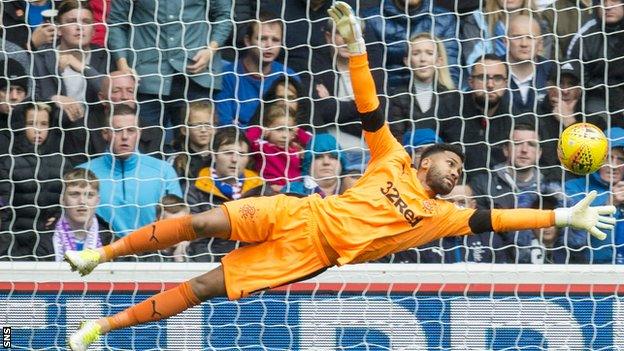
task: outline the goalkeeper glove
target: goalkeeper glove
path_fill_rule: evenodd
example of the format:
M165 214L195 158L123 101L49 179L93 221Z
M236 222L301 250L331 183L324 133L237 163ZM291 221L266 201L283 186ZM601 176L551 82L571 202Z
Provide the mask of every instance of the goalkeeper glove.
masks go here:
M362 54L366 52L365 42L363 38L360 23L353 13L352 8L346 3L338 0L327 12L334 22L337 30L343 38L347 44L347 47L350 53L355 54Z
M555 214L555 226L562 227L570 226L574 228L588 231L592 235L599 240L604 240L607 235L599 229L612 230L616 221L613 217L603 215L613 215L617 209L613 206L597 206L591 207L589 206L597 196L597 192L593 190L581 201L572 207L568 208L558 208L554 210Z

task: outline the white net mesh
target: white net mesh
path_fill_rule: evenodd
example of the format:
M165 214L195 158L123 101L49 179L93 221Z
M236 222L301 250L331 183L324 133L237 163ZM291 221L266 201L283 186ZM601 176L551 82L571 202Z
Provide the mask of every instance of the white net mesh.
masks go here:
M438 265L392 265L374 264L332 269L316 278L235 302L213 299L167 320L112 332L93 345L92 349L139 350L231 350L235 349L308 350L484 350L618 349L622 342L621 270L614 266L564 265L527 265L517 266L480 264ZM11 327L11 347L18 350L58 348L77 327L80 321L117 312L183 280L190 278L216 266L209 264L116 263L104 265L87 278L78 278L57 263L38 263L37 269L18 263L3 263L0 275L5 283L1 283L0 324ZM146 278L157 269L158 277ZM55 278L41 280L42 273Z
M105 245L156 219L187 212L198 213L242 197L287 193L299 196L340 194L353 185L365 170L370 155L362 136L362 122L354 104L345 43L329 22L326 11L332 2L266 1L7 1L2 1L0 119L0 259L10 261L47 261L60 259L64 250ZM600 192L595 204L617 205L617 227L600 243L581 231L548 229L507 233L485 233L459 238L446 238L384 258L382 263L496 263L617 264L624 262L624 234L621 227L624 134L622 80L624 6L616 0L501 1L349 0L361 19L380 104L391 131L417 163L424 146L439 142L458 143L466 153L465 172L452 198L459 206L481 208L551 208L573 204L590 189ZM566 290L517 292L490 289L475 297L466 290L447 295L444 287L450 273L444 272L430 295L391 294L391 284L369 297L360 285L337 298L314 287L302 298L290 291L234 303L218 300L163 323L111 335L100 348L167 349L552 349L610 349L621 344L620 303L613 289L594 296L591 274L577 296ZM108 315L144 298L150 292L138 283L120 293L100 284L93 298L84 291L59 292L39 284L21 290L8 279L0 298L0 325L23 325L13 311L24 310L30 315L28 327L12 329L17 350L56 347L84 316ZM605 130L612 147L605 167L593 174L577 178L560 167L556 147L562 129L576 122L590 122ZM202 239L163 251L122 258L118 261L177 262L216 262L242 244L216 239ZM87 186L63 175L77 167L91 170L99 183ZM341 311L338 327L331 322L334 311ZM476 311L484 317L476 323L468 317ZM519 272L521 265L512 265L507 273ZM76 173L78 181L92 176Z
M53 236L59 233L61 174L76 166L91 168L100 180L100 203L96 212L108 233L101 240L122 236L156 219L156 208L166 194L175 196L197 213L238 197L283 192L304 195L342 193L365 170L368 155L347 72L347 53L326 14L327 2L310 5L265 2L180 2L126 3L92 2L29 4L8 0L2 3L4 13L2 66L5 78L2 123L2 149L3 257L10 259L48 259L54 256ZM620 126L619 46L619 4L573 1L502 5L490 0L476 4L390 1L352 2L361 19L377 89L391 131L416 157L421 146L439 141L461 144L467 155L462 183L470 186L457 195L475 198L464 205L482 208L545 207L576 201L574 195L595 188L604 193L598 201L619 203L616 185L621 178L616 155L612 171L598 179L577 179L562 170L555 151L559 135L566 126L577 121L589 121L604 129ZM616 263L620 240L617 229L605 242L593 243L577 232L554 233L555 239L531 232L490 235L432 243L432 247L393 258L401 262L482 261L493 262ZM118 137L121 133L108 133L109 125L120 130L128 126L112 118L119 103L137 108L140 134ZM212 241L192 244L188 255L214 262L237 245ZM317 165L325 152L338 157L341 168L321 176ZM114 157L115 153L136 148L143 154L139 157ZM214 142L230 144L225 148L240 155L234 161ZM145 259L171 259L171 252L147 255ZM48 103L53 111L47 112L26 101ZM29 137L33 127L47 130L45 136ZM40 113L49 126L33 125ZM620 139L620 130L615 128L610 139ZM280 138L287 133L288 147Z

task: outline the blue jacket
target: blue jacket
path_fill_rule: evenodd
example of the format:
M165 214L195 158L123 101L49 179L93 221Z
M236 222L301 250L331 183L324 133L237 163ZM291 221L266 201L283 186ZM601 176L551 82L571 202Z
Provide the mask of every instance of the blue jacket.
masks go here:
M624 226L622 222L623 215L621 207L614 216L617 221L614 231L603 231L608 235L605 240L600 241L591 236L591 245L592 249L589 255L589 259L590 263L613 263L615 258L616 254L621 257L624 253L624 249L622 246L624 243ZM565 193L572 199L572 204L568 204L569 207L584 198L587 193L593 190L597 191L598 195L591 205L596 206L604 205L608 204L611 192L609 185L601 179L598 172L594 172L586 178L579 178L567 181L565 184ZM572 231L579 231L570 229ZM589 235L585 232L582 233Z
M365 27L365 36L367 44L372 44L371 55L381 52L387 60L385 68L389 70L388 75L388 86L394 86L402 82L406 84L409 80L410 72L404 67L403 58L407 55L410 36L421 32L432 33L445 43L451 74L455 83L459 82L459 71L457 67L459 46L457 38L458 34L456 15L441 7L433 5L431 0L423 0L419 8L411 9L407 15L404 9L397 8L393 0L386 0L381 14L379 6L373 6L362 11L362 17L366 20Z
M260 100L266 92L278 78L285 74L291 76L295 74L293 70L276 61L272 63L270 74L263 77L265 79L259 79L245 70L241 60L236 64L228 62L224 65L223 70L222 89L216 96L216 101L217 113L220 125L230 125L235 124L242 127L247 126L254 115L257 109L260 104Z
M95 212L110 224L116 235L121 237L138 228L153 222L156 218L156 206L164 195L171 194L182 196L181 190L176 172L167 162L145 155L137 153L124 160L114 158L112 154L108 154L98 157L78 166L93 171L99 180L100 192L100 204Z

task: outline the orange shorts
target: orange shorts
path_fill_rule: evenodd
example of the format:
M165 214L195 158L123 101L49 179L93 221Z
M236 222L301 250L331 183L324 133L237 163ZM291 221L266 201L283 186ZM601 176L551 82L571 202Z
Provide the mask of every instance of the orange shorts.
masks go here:
M228 202L223 205L231 224L231 239L253 244L234 250L222 259L227 295L230 300L236 300L255 292L284 285L313 275L331 265L323 249L315 221L311 213L309 202L306 198L299 198L283 195L249 198Z

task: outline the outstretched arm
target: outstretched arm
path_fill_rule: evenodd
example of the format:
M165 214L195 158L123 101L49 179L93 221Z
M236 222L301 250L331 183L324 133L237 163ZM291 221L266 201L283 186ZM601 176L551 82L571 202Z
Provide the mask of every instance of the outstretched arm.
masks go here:
M370 149L372 159L378 158L396 149L403 149L392 135L385 124L385 120L376 91L376 87L369 66L366 48L359 23L350 6L343 2L339 1L327 11L335 24L336 28L347 44L350 54L349 67L356 106L362 120L362 127L365 132L365 138Z
M362 120L362 127L367 132L377 132L384 124L385 120L382 112L378 105L380 105L375 86L369 67L367 55L365 53L356 55L350 57L349 62L349 67L356 106Z
M468 226L471 233L476 233L492 231L501 232L549 227L554 225L558 227L570 227L587 231L599 240L605 240L606 234L601 230L612 230L616 220L611 216L616 210L614 206L599 206L591 207L590 205L597 195L596 191L592 191L582 200L574 206L569 208L558 208L554 210L519 209L507 209L477 210L470 214L468 220Z
M365 44L362 34L360 25L350 6L344 2L339 1L327 11L334 22L337 30L343 38L351 55L349 61L349 66L357 110L362 115L363 129L367 131L374 132L383 126L383 116L379 110L379 100L376 94L376 88L369 67Z

